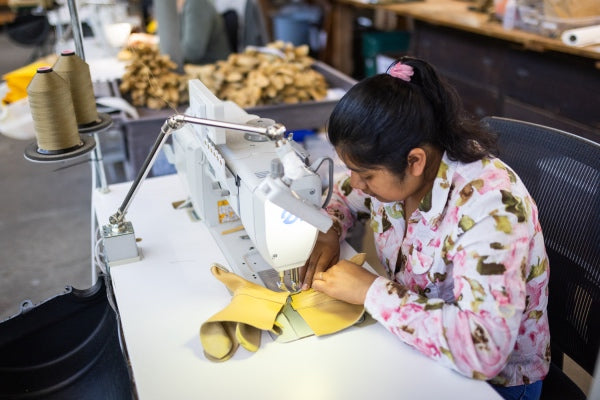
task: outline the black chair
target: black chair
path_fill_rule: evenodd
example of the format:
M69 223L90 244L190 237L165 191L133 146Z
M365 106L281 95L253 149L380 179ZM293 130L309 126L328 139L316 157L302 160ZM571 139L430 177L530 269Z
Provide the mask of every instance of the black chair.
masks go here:
M538 206L540 222L543 230L550 266L549 300L548 309L551 337L551 370L543 383L542 399L585 399L585 395L562 371L563 355L567 355L592 376L600 344L600 144L563 131L522 121L496 117L486 117L481 121L498 134L500 158L508 164L522 179Z

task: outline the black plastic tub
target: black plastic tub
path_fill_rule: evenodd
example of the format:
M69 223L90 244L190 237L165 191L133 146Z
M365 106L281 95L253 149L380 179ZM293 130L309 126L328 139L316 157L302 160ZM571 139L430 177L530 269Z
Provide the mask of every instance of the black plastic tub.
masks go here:
M0 323L0 399L58 399L62 400L77 399L130 399L135 398L126 359L120 345L118 323L115 312L108 302L105 280L101 276L95 285L85 291L67 287L64 293L33 307L29 300L22 303L20 313Z

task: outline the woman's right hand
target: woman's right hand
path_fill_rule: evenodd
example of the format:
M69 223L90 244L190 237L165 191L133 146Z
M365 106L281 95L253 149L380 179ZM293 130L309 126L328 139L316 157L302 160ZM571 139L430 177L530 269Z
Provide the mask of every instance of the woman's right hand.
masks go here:
M335 264L339 261L340 251L339 235L335 229L330 228L328 232L326 233L319 232L315 245L311 254L306 263L300 270L300 279L303 281L302 290L308 290L312 285L313 279L315 275L326 270L331 266Z

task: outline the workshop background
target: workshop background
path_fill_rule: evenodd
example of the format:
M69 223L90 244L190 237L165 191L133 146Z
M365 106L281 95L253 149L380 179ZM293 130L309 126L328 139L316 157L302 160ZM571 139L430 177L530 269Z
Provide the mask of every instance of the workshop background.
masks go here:
M80 289L88 288L92 284L91 213L92 169L86 157L81 160L47 164L28 162L23 155L24 148L30 142L0 135L0 322L18 313L22 302L28 300L36 304L62 293L67 285ZM355 57L353 64L341 63L351 69L346 72L356 79L375 72L375 52L387 52L394 57L403 54L406 49L408 37L402 32L393 37L395 43L401 43L400 48L389 49L386 40L390 35L381 38L371 31L370 20L358 18L353 28L358 32L363 32L367 44L369 39L374 41L372 45L358 50L356 41L348 45L362 57ZM39 45L28 46L17 43L8 36L3 23L0 27L0 76L31 62L41 55ZM557 121L566 124L560 127L568 130L579 129L578 134L592 138L595 133L589 128L591 115L584 110L567 110L578 124L565 123L564 117L550 119L545 113L537 122ZM589 388L591 377L567 359L566 369L572 373L572 378L583 388ZM488 116L499 103L495 98L493 102L480 101L478 97L475 101L467 101L467 105L476 104L479 108L490 104L490 108L474 110ZM510 99L504 102L531 111L530 103L537 105L537 99ZM108 174L109 180L116 181L125 179L125 172L118 169L117 163L112 165ZM431 32L425 32L435 39L442 37L450 40L446 31L436 32L436 28ZM457 72L451 71L450 76L459 87L464 80ZM329 54L329 58L335 61L344 57ZM586 90L572 84L573 92ZM327 49L320 49L321 56L327 58ZM423 35L420 40L426 44L430 37ZM518 93L524 92L521 87L515 86ZM579 114L588 119L578 120ZM573 96L586 97L574 92Z

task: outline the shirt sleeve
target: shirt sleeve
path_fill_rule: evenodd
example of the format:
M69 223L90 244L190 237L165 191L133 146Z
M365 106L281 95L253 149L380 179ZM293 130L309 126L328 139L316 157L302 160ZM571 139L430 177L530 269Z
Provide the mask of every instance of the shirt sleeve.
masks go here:
M416 288L409 288L400 283L381 277L377 278L368 291L364 306L370 314L396 336L426 355L467 376L478 379L491 379L501 371L514 347L526 304L526 279L542 260L530 260L530 245L536 241L531 237L537 234L532 228L531 217L531 204L528 196L522 199L499 189L475 196L464 204L464 198L452 198L446 215L456 215L456 228L442 237L441 256L447 265L447 270L453 281L454 301L444 301L439 298L429 298Z
M335 223L338 223L341 230L340 240L344 239L349 229L353 226L355 222L363 216L368 217L370 214L370 197L359 190L351 187L350 182L350 177L348 173L344 173L337 177L336 182L333 186L333 190L331 198L325 209L327 213L331 216Z

